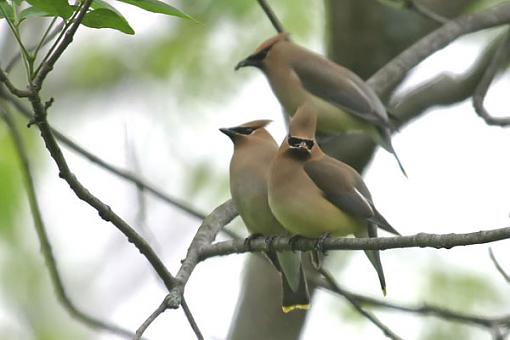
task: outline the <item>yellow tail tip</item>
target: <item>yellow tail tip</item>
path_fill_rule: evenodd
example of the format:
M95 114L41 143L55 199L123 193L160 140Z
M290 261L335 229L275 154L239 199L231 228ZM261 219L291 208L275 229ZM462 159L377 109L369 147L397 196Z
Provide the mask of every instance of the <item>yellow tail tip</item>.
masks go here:
M387 293L387 292L386 288L384 288L382 289L384 297L386 297Z
M282 311L286 314L293 311L298 310L307 310L311 307L310 306L309 304L298 304L296 305L286 306L282 306Z

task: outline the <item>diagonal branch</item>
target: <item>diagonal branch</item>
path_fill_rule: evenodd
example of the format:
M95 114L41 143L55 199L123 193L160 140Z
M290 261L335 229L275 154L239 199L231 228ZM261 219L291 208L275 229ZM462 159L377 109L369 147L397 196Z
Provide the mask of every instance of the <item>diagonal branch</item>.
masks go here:
M39 90L44 80L48 74L53 68L55 64L60 57L73 40L75 34L91 4L93 0L84 0L81 4L78 12L72 24L69 28L65 33L63 38L59 45L56 48L51 56L45 61L43 63L37 75L32 84L33 88L37 91Z
M401 94L393 96L389 104L392 114L398 117L398 123L405 123L418 116L426 110L437 105L445 106L460 102L470 97L473 93L483 74L495 52L496 42L499 39L495 39L487 45L471 67L464 74L458 75L445 72L408 90Z
M0 108L0 115L6 123L12 136L13 141L21 163L22 173L25 180L26 188L35 228L39 239L41 249L51 281L58 299L66 311L73 317L91 328L106 331L128 338L133 336L133 333L115 325L107 323L100 319L81 311L70 299L65 289L63 281L58 270L56 260L53 254L52 247L47 234L45 224L39 206L35 190L34 181L31 172L29 160L25 147L20 134L10 114Z
M398 86L410 70L426 58L435 52L445 47L460 36L488 28L507 24L510 20L510 2L504 2L487 9L473 14L461 16L450 21L441 27L424 37L407 49L376 72L367 82L381 97L386 97L387 94L392 92L396 86Z
M397 335L377 318L373 315L367 311L363 309L359 302L351 295L338 293L350 302L354 309L356 309L360 314L366 318L382 331L388 338L395 340L402 340L402 338ZM337 292L341 291L338 286L338 285L332 275L324 269L320 267L319 271L326 280Z
M430 9L419 1L413 0L406 0L406 6L424 17L433 21L439 24L443 24L448 23L449 19L442 16Z
M506 272L499 263L494 254L493 253L492 249L489 246L489 256L497 270L505 280L509 283L510 283L510 275L507 273Z
M473 105L477 114L489 125L494 125L504 127L510 125L510 117L504 118L500 118L492 117L484 105L484 101L489 88L493 80L503 63L507 62L510 55L510 28L501 42L499 47L497 50L474 92L473 97Z
M98 166L128 181L133 183L138 187L142 188L156 197L198 219L203 219L206 215L176 199L161 191L155 186L136 176L132 173L128 171L109 163L90 152L78 144L56 129L50 126L50 128L56 139L69 148ZM18 112L31 121L33 121L34 117L31 111L24 105L11 95L4 92L1 86L0 89L0 97L10 102L16 108Z
M43 39L37 44L32 46L27 49L29 53L31 53L42 47L47 44L56 37L56 36L64 27L64 23L61 23L56 27ZM7 64L5 69L7 73L8 72L12 69L21 58L21 53L17 53Z
M186 257L182 262L182 264L176 276L177 283L170 293L168 308L177 308L184 291L185 286L188 280L196 266L201 260L202 249L210 245L224 226L229 223L238 215L232 200L228 200L213 210L213 212L206 217L197 231L188 249Z
M510 316L496 317L491 318L478 316L452 310L434 305L426 304L419 306L411 306L385 301L378 299L354 293L338 285L334 286L328 282L319 278L311 278L314 279L317 286L340 295L345 296L347 295L361 303L369 306L402 312L425 316L432 316L454 322L474 325L480 327L491 329L495 327L501 327L510 325Z
M30 92L25 90L18 89L10 80L5 72L0 68L0 84L3 83L11 93L20 98L27 97L30 95Z
M260 6L263 10L277 32L280 33L284 32L285 30L283 26L278 18L268 3L267 0L257 0Z

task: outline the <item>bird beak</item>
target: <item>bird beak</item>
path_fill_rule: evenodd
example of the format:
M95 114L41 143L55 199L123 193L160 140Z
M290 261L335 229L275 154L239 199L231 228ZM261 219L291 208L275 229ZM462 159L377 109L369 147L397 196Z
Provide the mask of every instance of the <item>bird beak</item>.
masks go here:
M235 131L234 131L229 128L220 128L219 131L220 131L232 139L236 134Z
M235 67L235 71L236 71L241 68L249 66L259 67L259 62L250 56L245 59L240 61Z

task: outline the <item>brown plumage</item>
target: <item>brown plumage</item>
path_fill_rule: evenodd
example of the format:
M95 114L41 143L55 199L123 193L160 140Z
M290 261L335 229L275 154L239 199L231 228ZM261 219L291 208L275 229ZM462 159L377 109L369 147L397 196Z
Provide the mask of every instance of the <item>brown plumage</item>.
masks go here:
M312 238L316 238L326 233L336 236L354 235L358 237L377 237L377 226L392 233L399 234L383 217L376 209L369 192L360 175L350 166L323 153L315 140L316 114L312 106L305 104L299 108L290 123L290 133L281 145L270 169L269 182L269 205L275 217L290 233ZM377 271L382 289L385 291L385 279L378 251L366 251L367 256Z
M268 205L267 183L269 166L278 149L276 142L264 127L271 121L265 120L256 120L236 127L219 129L229 137L234 145L234 151L230 165L230 189L232 197L237 209L247 228L251 234L274 235L283 235L288 233L274 217ZM308 291L305 278L301 264L300 253L286 252L268 252L267 256L282 275L282 308L285 313L297 309L307 309L309 304Z
M327 134L332 134L350 132L362 132L368 135L377 143L394 155L404 175L405 171L397 156L391 142L391 126L386 109L376 94L364 81L351 71L325 58L290 41L287 33L281 33L269 39L260 45L253 54L237 64L236 69L247 66L253 66L259 68L266 76L274 93L287 113L292 116L303 103L308 102L316 109L318 117L317 131Z

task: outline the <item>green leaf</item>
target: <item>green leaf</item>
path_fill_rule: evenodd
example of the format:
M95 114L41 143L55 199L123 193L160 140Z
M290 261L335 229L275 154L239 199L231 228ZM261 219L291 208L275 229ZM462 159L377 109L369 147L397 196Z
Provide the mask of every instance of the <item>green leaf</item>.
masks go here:
M61 18L67 19L71 17L74 11L73 7L69 4L67 0L27 0L33 7L39 10L47 13L53 16L63 17Z
M11 22L15 21L14 20L13 10L11 6L4 0L0 0L0 18L4 18L4 12L7 17L7 19Z
M18 15L20 21L32 17L48 17L53 16L52 14L40 9L33 7L28 7L20 12Z
M156 0L117 0L140 8L152 12L157 13L189 19L193 19L183 12L174 7L169 5L164 2Z
M108 9L114 12L118 15L122 17L123 17L121 13L115 8L108 3L102 0L94 0L91 5L91 8L94 9Z
M108 28L115 29L127 34L134 34L134 31L124 17L116 13L116 11L105 8L98 8L86 14L82 22L82 24L88 27L95 28Z

